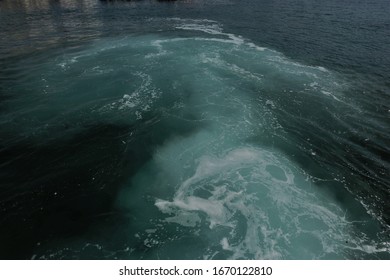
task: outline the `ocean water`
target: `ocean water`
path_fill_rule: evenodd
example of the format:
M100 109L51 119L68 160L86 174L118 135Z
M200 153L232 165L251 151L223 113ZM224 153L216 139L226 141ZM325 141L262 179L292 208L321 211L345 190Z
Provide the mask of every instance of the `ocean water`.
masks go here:
M0 217L0 258L5 259L390 259L390 148L390 3L386 0L310 0L185 0L181 1L1 0L0 5Z

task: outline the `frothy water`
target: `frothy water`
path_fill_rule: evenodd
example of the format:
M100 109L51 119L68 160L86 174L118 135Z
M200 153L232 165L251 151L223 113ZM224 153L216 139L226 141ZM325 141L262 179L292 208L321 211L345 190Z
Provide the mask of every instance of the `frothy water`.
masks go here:
M8 101L21 111L7 112L9 118L18 118L19 126L5 126L10 134L16 131L35 142L50 143L86 131L91 122L126 126L125 132L119 135L121 151L120 157L134 167L130 174L122 173L123 179L113 201L113 209L122 213L127 222L115 225L104 223L97 229L92 227L84 237L78 237L71 241L48 239L34 249L33 258L71 258L80 257L113 258L268 259L314 259L377 258L388 253L389 242L384 238L371 232L380 232L380 218L376 213L368 211L348 189L340 174L323 165L325 161L318 153L318 147L308 145L290 137L289 131L307 123L320 128L321 118L306 119L318 109L322 117L340 126L344 120L332 117L335 111L356 109L343 92L349 86L340 76L322 67L310 66L295 62L278 52L257 45L244 37L226 32L220 23L209 20L170 18L164 20L168 34L153 34L96 40L81 50L67 52L37 66L36 72L29 73L27 78L34 90L19 99ZM350 201L359 209L356 215L340 200ZM335 186L342 189L342 200L331 193ZM318 172L330 174L326 179L317 178ZM295 158L305 152L305 164ZM26 104L33 109L26 110Z

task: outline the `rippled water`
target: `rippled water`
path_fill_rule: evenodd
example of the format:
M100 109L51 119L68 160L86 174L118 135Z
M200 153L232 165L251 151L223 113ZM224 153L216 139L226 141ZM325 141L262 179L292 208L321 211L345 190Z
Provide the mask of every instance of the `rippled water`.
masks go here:
M91 259L389 259L389 249L389 101L390 59L387 55L389 42L389 5L384 1L312 1L178 1L166 3L154 1L4 1L0 2L1 39L0 52L0 121L1 125L0 254L1 258Z

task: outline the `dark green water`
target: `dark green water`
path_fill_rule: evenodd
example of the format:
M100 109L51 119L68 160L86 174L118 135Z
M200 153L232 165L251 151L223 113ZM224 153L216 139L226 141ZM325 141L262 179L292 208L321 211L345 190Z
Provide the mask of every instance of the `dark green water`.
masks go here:
M0 5L0 165L0 257L4 259L332 259L390 259L390 235L389 179L390 5L386 0L358 1L261 1L247 0L127 1L1 0Z

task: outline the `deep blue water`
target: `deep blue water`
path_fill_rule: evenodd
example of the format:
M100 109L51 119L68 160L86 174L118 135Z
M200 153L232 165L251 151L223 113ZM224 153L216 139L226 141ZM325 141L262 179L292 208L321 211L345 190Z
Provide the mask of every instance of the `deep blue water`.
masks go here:
M386 0L355 1L351 0L241 0L126 1L68 0L0 0L0 7L0 232L0 257L4 259L357 259L390 259L390 177L389 125L390 109L390 3Z

